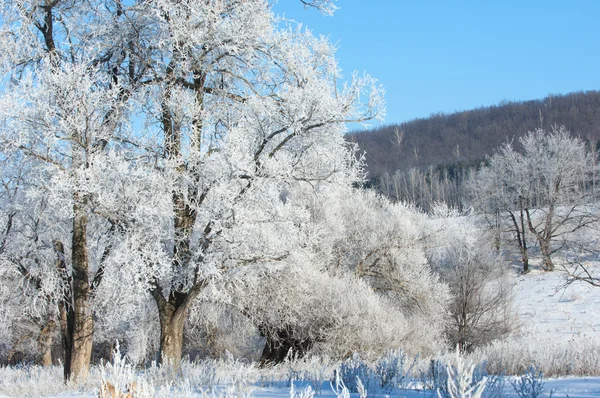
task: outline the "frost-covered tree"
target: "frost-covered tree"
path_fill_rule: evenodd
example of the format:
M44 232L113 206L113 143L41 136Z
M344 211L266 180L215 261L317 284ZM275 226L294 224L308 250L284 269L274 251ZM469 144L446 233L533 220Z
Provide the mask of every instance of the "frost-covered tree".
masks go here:
M16 1L2 3L0 53L3 87L0 109L2 132L2 151L9 160L23 155L40 163L34 195L50 202L56 231L42 242L62 266L64 293L65 376L85 374L89 366L94 330L94 302L110 296L135 296L149 291L156 305L160 327L160 359L177 364L181 357L185 319L195 299L213 280L256 264L275 263L293 255L303 244L302 222L307 217L305 204L286 193L303 184L319 189L328 183L349 184L358 178L354 154L341 137L345 122L370 120L383 114L381 90L369 76L352 75L352 81L342 86L332 44L294 27L281 29L266 0L193 2L49 1ZM123 283L101 287L103 278L122 272ZM327 13L335 9L330 1L306 1ZM57 272L55 267L43 276Z
M52 364L52 349L58 323L57 303L61 300L61 278L52 271L50 276L46 273L55 268L57 259L48 241L51 226L47 221L51 209L47 202L38 198L25 196L30 189L34 165L22 158L10 162L11 167L3 167L2 184L0 188L0 270L4 282L0 294L3 331L2 339L5 346L2 352L7 354L9 362L16 352L26 353L46 365Z
M20 203L19 220L33 225L9 231L13 251L5 255L26 276L35 275L39 289L51 281L58 283L51 291L62 294L57 303L61 310L61 326L65 356L65 376L87 372L92 351L93 318L89 302L93 290L102 277L101 258L95 267L90 267L90 238L111 235L105 225L96 225L96 229L88 231L94 206L93 199L88 193L89 179L88 172L94 163L96 139L108 137L110 128L106 116L116 109L115 99L118 95L108 82L91 66L76 64L61 65L55 50L48 50L32 69L11 69L6 72L11 79L0 101L0 111L3 123L1 143L3 153L9 163L4 167L11 168L23 157L29 160L28 184L21 184L20 188L29 190ZM32 246L37 246L34 257L27 255L23 250L31 250Z
M487 214L502 214L507 216L516 240L520 248L525 272L529 271L528 264L527 231L533 235L540 247L545 269L554 270L552 255L563 246L565 235L585 227L597 221L597 213L592 206L596 195L594 191L598 164L582 140L571 136L565 127L554 126L551 131L538 130L528 133L520 139L518 149L510 142L505 144L489 160L489 164L477 173L471 187L471 194L474 206Z

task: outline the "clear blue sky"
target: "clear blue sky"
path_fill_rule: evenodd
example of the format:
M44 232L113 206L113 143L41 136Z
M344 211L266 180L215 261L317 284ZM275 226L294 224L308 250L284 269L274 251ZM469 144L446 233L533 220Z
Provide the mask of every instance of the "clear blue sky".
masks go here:
M366 71L378 79L386 87L387 112L386 123L396 123L440 112L449 112L496 104L503 100L524 100L541 98L551 94L563 94L574 91L600 89L600 0L463 0L338 0L336 4L340 7L333 17L323 16L315 9L305 9L299 0L279 0L274 11L302 23L316 34L326 35L339 46L337 57L345 75L349 77L353 70Z

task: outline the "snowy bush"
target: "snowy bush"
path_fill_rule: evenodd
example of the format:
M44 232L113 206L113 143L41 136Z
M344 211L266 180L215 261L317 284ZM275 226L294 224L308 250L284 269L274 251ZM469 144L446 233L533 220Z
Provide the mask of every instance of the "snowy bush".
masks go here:
M424 389L433 391L444 390L447 384L447 373L445 364L441 360L436 358L437 359L430 359L429 364L425 370L421 369L419 372L419 379Z
M112 356L113 360L109 363L103 364L99 367L102 383L100 387L102 392L108 394L108 391L105 391L108 383L118 392L125 392L128 388L136 379L135 372L132 365L126 361L126 360L121 354L118 342L117 342Z
M56 366L46 368L38 366L21 366L19 367L0 367L0 394L4 394L15 397L38 396L39 397L48 394L52 394L56 395L77 389L73 384L65 384L63 381L63 372L61 368ZM94 380L90 383L95 387L99 386L98 380ZM91 376L90 379L95 379Z
M409 363L406 355L402 349L395 351L389 351L375 363L375 375L379 383L381 390L388 393L398 388L403 388L406 386L406 382L412 375L412 371L419 358L416 357Z
M520 398L536 398L541 396L544 392L543 372L535 365L530 365L526 372L511 383L515 391ZM550 391L549 397L553 396L554 391Z
M389 351L372 364L364 360L357 354L341 363L334 376L340 379L350 392L358 392L362 388L368 391L375 391L385 393L389 393L399 388L406 388L409 381L413 379L413 370L418 360L416 356L411 362L403 350L397 350L393 351Z
M457 347L455 363L446 365L447 374L446 387L442 387L437 390L439 398L481 398L486 385L487 379L484 375L479 381L474 378L474 372L475 366L469 364L461 355Z
M247 283L230 287L235 302L244 303L243 311L253 320L257 328L267 339L265 346L272 355L264 358L266 362L281 362L287 356L290 349L301 356L310 353L335 359L343 358L350 352L356 351L372 360L378 357L388 350L402 345L407 336L405 319L402 314L392 303L375 292L361 279L352 275L333 276L308 263L301 269L292 265L276 271L264 271L257 275L250 274L243 276Z
M308 386L304 389L299 392L296 392L293 382L290 386L290 390L289 397L292 398L313 398L317 392L313 391L311 387L312 386Z
M429 233L424 227L427 217L410 207L399 203L393 203L371 191L342 189L330 193L312 209L312 217L315 221L318 257L326 260L324 267L334 275L352 274L360 278L375 292L390 302L402 313L404 326L403 341L387 348L403 347L410 355L420 354L425 355L433 354L444 346L443 332L447 319L447 306L450 296L446 285L432 269L427 260L425 235ZM377 358L385 353L385 349L377 353Z
M513 338L502 341L497 341L474 351L470 358L477 362L486 361L487 371L492 374L498 374L505 373L511 375L519 375L525 373L532 363L536 363L541 371L546 375L554 377L568 375L579 376L600 375L600 342L585 335L574 336L574 337L564 344L557 344L553 337L541 338L537 336Z
M372 370L367 362L360 358L359 354L354 354L353 357L348 359L341 363L339 369L335 372L333 382L339 384L340 380L343 384L350 392L357 393L359 386L359 382L367 391L375 385L376 381L374 371Z
M291 386L294 380L307 382L314 393L320 395L322 389L323 383L331 377L334 367L329 359L313 355L299 358L290 355L283 364L279 365L288 369L288 382Z

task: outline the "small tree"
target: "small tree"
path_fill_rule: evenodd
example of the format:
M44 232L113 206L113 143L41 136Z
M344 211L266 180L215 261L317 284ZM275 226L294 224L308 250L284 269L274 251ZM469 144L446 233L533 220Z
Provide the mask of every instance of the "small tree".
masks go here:
M529 272L529 252L527 236L528 231L525 211L528 195L526 168L523 164L524 158L514 150L511 143L506 143L498 151L478 173L472 174L471 179L467 182L468 200L470 204L483 214L488 225L493 227L499 235L501 230L506 229L512 233L520 253L524 273Z
M447 324L446 331L449 342L464 352L469 352L494 340L502 338L517 328L516 312L513 306L512 285L508 279L504 268L498 254L494 253L488 234L476 226L473 219L450 210L444 206L438 206L434 211L430 226L428 255L431 263L449 286L452 298L449 305L450 320Z

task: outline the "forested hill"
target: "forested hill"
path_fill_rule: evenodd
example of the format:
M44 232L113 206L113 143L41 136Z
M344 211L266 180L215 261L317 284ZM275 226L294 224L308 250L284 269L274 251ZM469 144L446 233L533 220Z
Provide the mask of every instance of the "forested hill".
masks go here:
M348 133L348 139L357 142L365 152L370 178L377 177L387 172L392 173L397 170L406 170L415 166L420 167L461 162L470 162L482 159L509 138L516 138L539 127L549 128L554 124L565 125L573 134L594 142L600 140L600 91L588 91L561 95L552 95L543 99L520 102L503 102L497 105L449 114L435 114L427 118L417 119L397 125L389 125L371 130Z

